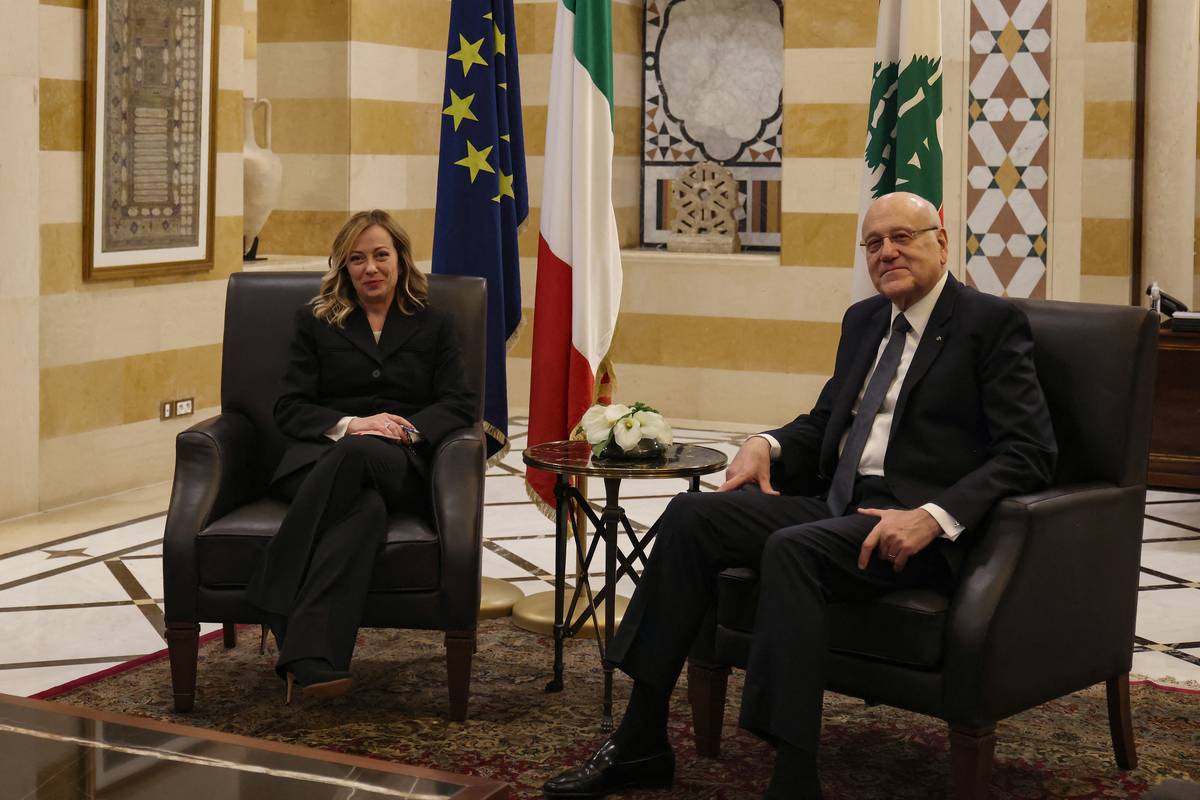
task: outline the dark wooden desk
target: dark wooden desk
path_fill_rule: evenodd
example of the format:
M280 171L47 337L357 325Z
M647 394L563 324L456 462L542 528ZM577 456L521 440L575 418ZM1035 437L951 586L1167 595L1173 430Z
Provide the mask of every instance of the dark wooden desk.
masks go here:
M1148 483L1152 486L1193 489L1200 489L1200 334L1175 332L1165 328L1160 330L1156 388L1154 403Z

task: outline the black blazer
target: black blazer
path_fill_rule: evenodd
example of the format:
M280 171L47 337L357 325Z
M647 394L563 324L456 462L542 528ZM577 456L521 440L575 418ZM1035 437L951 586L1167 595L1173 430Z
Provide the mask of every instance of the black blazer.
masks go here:
M273 414L279 429L291 440L273 477L274 481L317 460L334 443L322 434L345 416L368 416L386 411L408 418L420 433L423 441L412 448L418 470L424 473L431 450L451 431L476 424L477 394L467 385L456 328L450 315L428 306L412 315L405 315L393 304L385 321L380 341L377 346L365 312L356 307L341 330L315 318L310 307L302 307L295 316L296 331L289 349L288 363Z
M969 529L975 528L999 499L1044 487L1053 475L1057 450L1049 413L1034 367L1032 334L1025 314L1007 301L966 287L949 275L903 381L893 418L884 466L885 478L894 496L910 509L933 501ZM777 473L781 490L818 494L826 491L836 467L838 443L852 419L852 408L891 321L891 302L878 295L850 306L844 317L834 372L811 411L772 433L780 442L782 454Z

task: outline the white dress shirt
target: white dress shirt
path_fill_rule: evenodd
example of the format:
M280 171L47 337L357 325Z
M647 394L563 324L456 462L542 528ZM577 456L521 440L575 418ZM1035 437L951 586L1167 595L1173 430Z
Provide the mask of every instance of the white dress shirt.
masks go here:
M888 388L879 411L874 419L858 465L858 475L884 476L884 464L893 416L903 382L935 305L945 285L948 276L945 272L929 293L903 312L910 326L897 370ZM965 528L941 507L933 503L927 503L921 506L937 521L943 532L942 537L954 540ZM853 411L855 414L889 338L885 336L879 345L873 365L864 380L854 404ZM773 461L781 458L781 445L772 435L764 433L756 434L769 442ZM840 455L851 426L847 425L838 447ZM893 322L901 311L893 304L890 318Z

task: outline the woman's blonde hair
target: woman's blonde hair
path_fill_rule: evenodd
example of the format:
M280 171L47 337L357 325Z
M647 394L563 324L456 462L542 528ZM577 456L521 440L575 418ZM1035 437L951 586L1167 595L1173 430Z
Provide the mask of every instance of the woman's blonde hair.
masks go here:
M391 237L396 252L398 273L395 300L402 313L411 315L428 303L428 281L426 275L417 269L412 258L410 240L407 234L387 211L376 209L356 213L345 223L334 239L329 258L329 268L322 278L318 295L311 300L314 317L338 328L344 327L345 321L358 304L352 281L348 273L347 262L356 241L368 229L377 225L385 229Z

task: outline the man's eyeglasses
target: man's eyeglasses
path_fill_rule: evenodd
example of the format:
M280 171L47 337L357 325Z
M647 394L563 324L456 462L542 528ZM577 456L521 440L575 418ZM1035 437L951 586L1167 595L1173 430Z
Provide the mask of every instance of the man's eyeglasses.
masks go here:
M860 244L869 255L876 255L882 248L885 240L890 240L895 247L903 248L912 243L917 236L927 232L939 230L939 225L917 230L899 229L883 236L873 236Z

